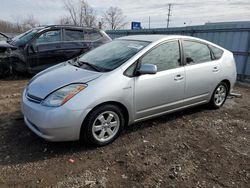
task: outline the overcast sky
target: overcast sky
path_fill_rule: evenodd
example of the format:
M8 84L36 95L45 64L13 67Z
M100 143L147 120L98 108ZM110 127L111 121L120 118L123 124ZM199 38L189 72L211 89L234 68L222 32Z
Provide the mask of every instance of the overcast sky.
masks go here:
M250 21L250 0L171 0L173 1L165 0L88 0L89 4L94 8L99 16L103 15L106 9L111 6L117 6L121 8L126 16L127 22L136 21L142 22L142 27L148 28L149 15L151 18L151 27L166 27L168 3L173 3L170 26L184 26L184 22L188 25L204 24L206 22L238 21ZM3 20L13 21L24 18L27 15L34 15L35 19L44 24L54 24L63 16L68 14L64 9L63 0L1 0L0 11L0 19Z

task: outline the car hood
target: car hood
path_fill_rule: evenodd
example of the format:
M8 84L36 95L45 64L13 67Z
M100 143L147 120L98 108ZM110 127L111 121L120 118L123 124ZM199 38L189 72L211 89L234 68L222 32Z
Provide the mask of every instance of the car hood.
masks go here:
M57 65L46 70L38 74L33 78L32 79L29 84L27 90L28 95L31 96L41 99L43 99L51 93L56 90L64 86L74 83L87 83L101 76L103 73L91 71L79 68L78 68L67 63L60 63L62 64Z
M0 41L0 50L2 48L6 49L9 48L13 49L17 49L18 48L10 44L5 41Z

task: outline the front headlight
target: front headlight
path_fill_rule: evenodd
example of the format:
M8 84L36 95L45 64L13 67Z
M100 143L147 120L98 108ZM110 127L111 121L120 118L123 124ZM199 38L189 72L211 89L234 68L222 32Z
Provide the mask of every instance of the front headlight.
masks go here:
M73 84L66 86L58 90L57 90L51 94L47 97L45 99L42 103L42 105L52 107L57 107L61 106L71 99L73 97L78 93L86 88L88 86L85 84Z

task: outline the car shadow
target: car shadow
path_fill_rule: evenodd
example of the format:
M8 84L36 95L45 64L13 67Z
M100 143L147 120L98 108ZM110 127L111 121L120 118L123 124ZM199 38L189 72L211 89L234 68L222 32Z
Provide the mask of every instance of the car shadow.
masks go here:
M0 135L0 165L10 165L21 164L49 159L54 158L65 155L72 155L78 152L87 152L91 150L95 150L98 148L94 147L86 146L85 144L79 141L73 142L48 142L38 137L25 126L21 113L22 112L16 112L12 114L7 114L2 117L6 118L0 118L0 126L1 130ZM124 131L123 136L130 134L135 131L144 129L164 123L186 116L208 109L207 106L201 106L173 113L149 120L134 124L126 127Z
M0 81L20 81L27 80L31 79L34 75L29 73L15 73L15 74L4 77L0 77Z
M126 128L125 132L128 133L136 131L140 129L145 129L153 126L157 126L157 125L166 123L175 120L184 116L187 116L198 113L199 112L207 110L211 110L208 105L201 105L191 108L190 108L183 110L178 111L164 115L154 118L140 122L137 123L126 127Z

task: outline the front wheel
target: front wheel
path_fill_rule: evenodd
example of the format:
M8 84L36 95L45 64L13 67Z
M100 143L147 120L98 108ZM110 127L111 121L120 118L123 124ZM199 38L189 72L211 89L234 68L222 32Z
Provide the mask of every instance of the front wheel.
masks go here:
M93 145L99 146L103 146L108 144L112 142L119 136L123 129L125 122L122 112L119 107L112 105L105 105L99 107L90 113L85 121L84 121L81 132L81 135L86 143Z
M223 82L222 82L215 88L217 89L215 89L210 101L210 106L215 109L217 109L221 107L222 107L225 102L228 95L228 86Z
M10 76L12 71L12 67L8 65L8 62L1 62L0 60L0 78L4 78Z

